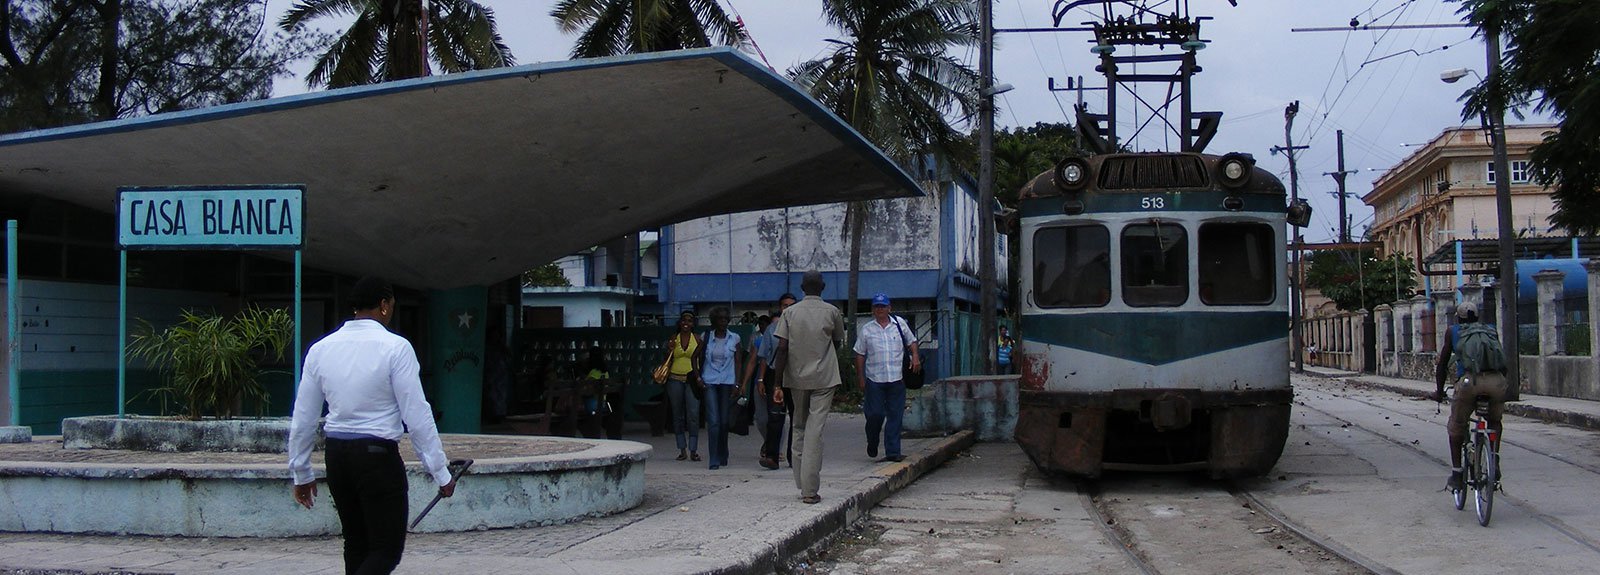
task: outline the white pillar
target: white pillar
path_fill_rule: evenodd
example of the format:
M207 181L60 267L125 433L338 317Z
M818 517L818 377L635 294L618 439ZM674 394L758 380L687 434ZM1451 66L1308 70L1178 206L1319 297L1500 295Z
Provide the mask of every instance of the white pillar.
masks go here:
M1374 371L1381 375L1389 375L1387 366L1394 360L1395 342L1393 327L1393 307L1385 304L1374 307L1375 321L1375 344Z
M1537 297L1537 313L1539 344L1539 352L1540 356L1563 355L1564 349L1559 322L1562 312L1560 300L1565 273L1558 270L1541 270L1532 276L1536 283Z

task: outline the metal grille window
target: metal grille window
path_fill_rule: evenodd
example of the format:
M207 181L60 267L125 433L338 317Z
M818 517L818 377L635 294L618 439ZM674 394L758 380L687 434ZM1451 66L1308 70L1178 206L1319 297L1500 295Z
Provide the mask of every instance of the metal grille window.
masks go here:
M1275 260L1273 256L1275 236L1273 227L1263 223L1209 223L1201 226L1199 234L1199 294L1203 303L1210 305L1256 305L1273 303L1275 296Z
M1110 243L1108 230L1100 224L1039 229L1034 235L1033 264L1033 292L1036 305L1043 307L1097 307L1105 305L1110 301Z
M1174 306L1183 304L1188 298L1188 255L1185 229L1179 225L1153 220L1148 224L1127 225L1122 234L1121 270L1124 302L1131 306Z
M1100 169L1099 187L1103 190L1146 189L1202 188L1210 185L1205 164L1199 157L1187 155L1154 154L1150 155L1115 156L1106 159Z

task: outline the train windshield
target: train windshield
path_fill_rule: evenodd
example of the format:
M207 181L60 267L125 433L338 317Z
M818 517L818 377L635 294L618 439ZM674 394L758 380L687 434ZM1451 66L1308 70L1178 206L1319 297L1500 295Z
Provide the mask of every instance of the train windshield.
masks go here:
M1106 305L1110 300L1110 239L1108 230L1099 224L1039 229L1034 236L1034 294L1036 306L1045 307L1096 307Z
M1275 262L1273 255L1275 236L1273 227L1263 223L1209 223L1201 226L1199 234L1199 293L1203 303L1211 305L1256 305L1273 303L1274 299Z
M1147 224L1136 224L1125 227L1122 234L1122 261L1123 301L1130 306L1176 306L1184 303L1188 296L1188 256L1186 232L1182 226L1153 219Z

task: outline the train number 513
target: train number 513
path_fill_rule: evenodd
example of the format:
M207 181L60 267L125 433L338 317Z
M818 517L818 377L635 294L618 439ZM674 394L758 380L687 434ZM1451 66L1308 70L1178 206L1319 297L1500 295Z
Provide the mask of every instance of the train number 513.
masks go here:
M1161 197L1143 197L1141 200L1141 209L1165 209L1165 198Z

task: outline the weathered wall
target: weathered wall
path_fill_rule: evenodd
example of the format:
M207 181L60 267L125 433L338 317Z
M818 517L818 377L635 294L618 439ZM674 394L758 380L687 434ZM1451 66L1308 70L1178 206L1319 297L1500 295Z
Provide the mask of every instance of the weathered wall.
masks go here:
M945 378L928 384L921 390L912 392L912 402L904 421L904 428L908 434L946 434L965 429L973 430L980 441L1012 442L1017 421L1020 375L1004 376L965 376Z
M815 269L823 271L848 271L849 249L844 204L829 204L708 217L676 224L673 228L673 266L676 274L729 273L750 273L788 272ZM872 201L862 249L862 270L922 270L939 268L939 236L941 228L938 193L923 197Z

